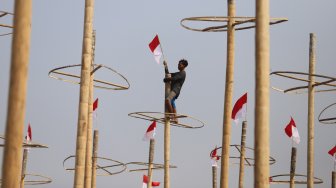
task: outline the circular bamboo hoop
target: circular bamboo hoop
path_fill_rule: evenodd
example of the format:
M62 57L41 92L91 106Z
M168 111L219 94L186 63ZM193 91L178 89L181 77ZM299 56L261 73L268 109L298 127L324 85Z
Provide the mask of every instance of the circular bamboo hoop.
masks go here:
M48 177L42 175L34 174L25 174L24 186L25 185L35 185L48 184L52 182L52 179ZM40 180L27 180L26 181L27 177L37 177L42 179ZM0 185L2 182L2 180L0 180Z
M270 184L289 184L290 182L290 180L274 180L274 178L283 177L288 177L289 179L290 175L291 174L279 174L281 175L276 175L272 176L269 178ZM314 176L314 180L313 183L315 184L319 184L323 183L323 180L319 178L315 177ZM294 180L294 184L307 184L307 180ZM294 178L297 177L303 177L307 178L307 176L305 175L300 174L296 174L295 173Z
M127 167L126 164L123 163L119 161L113 160L108 158L100 157L95 157L95 158L111 162L112 163L117 163L115 164L108 165L102 166L97 164L96 170L101 170L105 172L103 173L97 173L97 176L109 176L119 174L125 171ZM66 161L70 159L75 157L75 155L72 155L63 160L63 168L67 171L73 171L76 169L74 168L66 168L65 165ZM107 168L113 168L116 167L121 168L120 170L115 172L110 172L112 171L107 170Z
M8 16L12 16L13 18L13 13L8 12L4 11L0 11L0 18L7 16L8 18ZM0 23L0 27L3 28L8 28L13 29L13 26L11 25L4 24ZM4 36L12 34L12 32L6 32L2 33L1 31L0 36Z
M335 105L336 105L336 103L332 103L334 104L329 105L323 109L320 113L318 117L318 121L323 124L335 124L336 122L336 117L332 117L324 118L321 117L324 112L325 111L331 107Z
M148 169L148 166L149 164L145 162L131 162L124 164L126 165L128 170L126 171L130 172L145 171L149 170ZM164 168L164 164L152 163L153 167L151 168L154 170L159 170ZM131 169L128 167L131 165L140 166L144 166L143 168L139 168ZM169 165L169 168L177 168L177 166L171 165Z
M129 89L130 85L128 81L124 76L113 69L104 65L100 64L93 64L94 67L93 70L91 74L101 68L104 68L120 77L125 81L124 85L114 83L100 80L96 79L93 80L94 84L94 87L97 88L112 90L125 90ZM81 67L81 64L78 64L74 65L69 65L56 68L52 69L48 74L49 77L59 80L75 84L80 84L80 81L76 81L60 77L56 76L57 75L61 75L66 77L70 77L80 79L80 76L78 75L73 74L59 71L59 70L76 67ZM106 86L97 85L98 83Z
M176 114L175 118L178 119L179 119L179 122L178 123L171 121L170 122L171 125L174 126L178 127L185 128L193 129L205 127L203 126L206 125L202 121L191 116L186 115L182 114ZM132 112L134 113L129 113L128 116L145 120L152 121L156 121L156 122L164 124L165 122L165 116L171 116L175 113L170 113L152 112ZM197 123L199 125L194 126L188 125L190 124L181 123L180 120L181 120L183 119L188 119L192 121Z
M230 18L235 20L233 25L235 28L235 30L242 30L254 28L256 27L255 22L256 24L256 18L254 17L233 17L213 16L207 16L203 17L193 17L185 18L180 21L180 25L186 29L194 31L205 32L223 32L227 31L228 24L223 25L213 26L202 28L193 28L189 26L186 26L185 22L199 21L204 22L221 22L228 23ZM289 20L286 18L271 18L270 21L270 25L276 24L284 22ZM242 24L251 24L247 26L242 26Z
M48 148L48 146L34 142L32 142L32 141L28 143L24 142L23 143L23 148ZM5 140L5 136L4 135L0 135L0 139L1 139ZM0 147L4 147L4 144L0 144Z
M325 79L325 81L321 81L321 82L314 81L314 84L311 86L314 87L322 85L335 88L335 89L325 89L317 90L316 88L315 92L325 92L336 91L336 85L336 84L331 84L336 81L336 78L323 75L315 74L310 75L309 73L300 72L286 71L275 71L269 74L272 75L288 78L294 80L301 81L309 83L311 81L308 79L302 78L292 75L299 75L312 76L316 78ZM301 91L304 89L308 89L308 83L307 85L294 87L286 89L281 89L277 87L272 86L272 90L273 88L274 90L286 93L294 94L298 94L307 93L307 91Z
M252 166L256 165L254 163L255 159L251 157L245 157L245 161L244 165L247 166ZM238 160L238 162L231 161L230 163L233 164L240 164L240 156L230 156L229 158L234 160ZM269 164L272 165L276 163L276 160L272 157L270 155ZM240 154L241 149L240 151L240 149L241 145L239 145L233 144L235 145L230 145L230 147L233 147L237 149ZM218 150L222 148L223 147L217 147L216 149L212 150L211 149L210 155L210 159L212 155L212 153L215 151L213 150ZM254 149L249 147L245 146L245 149L249 150L254 152ZM221 156L222 155L218 154L218 157L221 158Z

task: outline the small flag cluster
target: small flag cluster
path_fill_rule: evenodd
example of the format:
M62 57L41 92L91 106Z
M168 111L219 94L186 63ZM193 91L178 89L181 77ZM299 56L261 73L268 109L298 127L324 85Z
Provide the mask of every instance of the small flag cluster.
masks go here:
M149 179L148 181L148 176L144 175L143 176L143 188L147 188L147 186ZM152 181L152 186L155 187L160 186L160 182Z

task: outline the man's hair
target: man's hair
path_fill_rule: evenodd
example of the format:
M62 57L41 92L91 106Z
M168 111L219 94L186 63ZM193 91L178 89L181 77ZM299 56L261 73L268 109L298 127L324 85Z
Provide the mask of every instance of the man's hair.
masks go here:
M184 65L186 68L188 65L188 61L184 59L182 59L178 62Z

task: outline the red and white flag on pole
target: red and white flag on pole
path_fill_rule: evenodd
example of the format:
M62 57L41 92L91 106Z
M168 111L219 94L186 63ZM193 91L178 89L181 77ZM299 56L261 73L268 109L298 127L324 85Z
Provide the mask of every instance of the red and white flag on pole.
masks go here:
M94 102L92 106L93 108L93 118L97 118L97 114L98 102L98 97Z
M336 144L332 149L328 151L328 155L329 154L333 157L334 157L335 162L336 160L336 154L335 156L336 152Z
M299 144L300 140L300 138L298 130L295 123L294 119L291 117L290 121L287 125L284 130L288 137L292 138L293 141L297 144Z
M148 176L144 175L143 176L143 188L147 188L147 186L149 179L148 181ZM158 182L152 181L152 187L155 187L160 186L160 182Z
M154 56L155 59L158 64L160 63L160 59L162 55L162 50L160 44L160 43L158 35L156 35L153 40L149 43L149 47Z
M28 125L27 134L25 138L27 143L31 142L32 140L32 132L31 128L30 123Z
M218 151L217 145L216 147L211 153L211 162L212 166L217 166L215 167L219 166L217 164L217 162L220 158L221 157L217 155L217 149Z
M240 119L245 117L246 115L247 96L247 93L246 93L238 99L233 108L231 118L236 122L234 123L238 124L239 120Z
M156 133L155 134L156 128L156 121L153 121L147 129L146 133L144 135L143 140L145 141L149 141L150 139L154 139L154 137Z

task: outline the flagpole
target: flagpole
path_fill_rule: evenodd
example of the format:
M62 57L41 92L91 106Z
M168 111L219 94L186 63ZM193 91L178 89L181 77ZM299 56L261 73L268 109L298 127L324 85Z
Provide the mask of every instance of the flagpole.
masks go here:
M24 182L26 181L24 181L26 173L26 169L28 156L28 151L25 147L23 154L22 164L21 179L21 184L20 188L24 188Z
M169 172L170 154L170 115L166 114L169 113L168 108L168 107L166 104L165 100L168 96L171 90L171 84L170 82L166 82L165 85L165 94L164 105L165 117L164 136L164 188L170 188L170 176ZM168 75L169 74L165 74L166 79Z
M97 173L96 171L97 163L97 159L98 143L98 138L99 132L98 130L94 130L93 142L93 146L92 153L93 151L92 158L92 173L91 186L92 188L96 188L96 177Z
M159 43L161 50L164 61L165 59L165 55L164 57L163 49L160 41ZM156 34L157 36L159 35L157 34Z
M295 181L294 181L296 166L296 160L297 150L296 148L292 146L291 157L290 172L290 188L295 188Z
M12 40L10 74L10 81L8 95L7 114L5 136L5 143L2 166L2 177L1 188L16 188L20 186L21 165L22 155L23 128L25 116L26 105L27 82L29 62L30 42L31 28L32 6L32 0L15 0L14 7L13 36Z
M313 188L314 186L314 93L315 91L313 85L315 81L313 74L315 74L315 45L316 37L314 33L310 33L309 54L309 70L308 97L308 125L307 146L307 188Z
M213 188L217 188L217 166L212 166L212 176Z
M246 132L247 122L246 120L242 122L242 128L241 139L241 143L240 160L239 177L239 188L243 188L244 186L244 168L245 154L245 150L246 136Z
M336 173L334 170L332 173L332 188L336 188Z
M149 155L148 170L148 179L147 188L151 188L152 186L152 170L153 166L154 152L155 141L154 139L150 139L149 151Z

